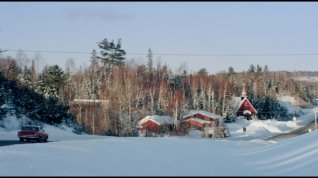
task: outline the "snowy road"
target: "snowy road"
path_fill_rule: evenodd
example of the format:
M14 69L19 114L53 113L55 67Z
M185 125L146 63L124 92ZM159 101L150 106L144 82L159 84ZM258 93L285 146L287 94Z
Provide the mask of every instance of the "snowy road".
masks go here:
M272 140L285 139L295 137L309 132L309 130L310 128L313 132L315 128L315 123L313 120L312 122L305 126L298 129L294 130L289 133L284 133L279 135L273 136L269 138L263 139L267 141Z

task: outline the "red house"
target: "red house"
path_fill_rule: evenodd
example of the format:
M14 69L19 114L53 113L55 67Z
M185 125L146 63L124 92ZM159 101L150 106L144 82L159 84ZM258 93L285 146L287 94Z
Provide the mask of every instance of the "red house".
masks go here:
M174 120L172 117L168 116L163 116L154 115L150 116L147 116L137 122L137 127L140 136L146 136L146 134L157 135L160 131L160 127L165 125L172 126L173 126L174 122Z
M183 116L181 124L185 126L186 127L195 128L199 130L203 131L204 127L208 126L211 127L213 123L214 126L216 122L217 124L218 122L220 117L221 119L221 116L211 113L204 111L196 110L198 111L192 111L186 115Z
M204 127L209 126L211 126L212 122L213 121L208 121L196 118L190 118L182 122L185 124L187 124L190 126L188 127L199 129L197 130L203 131Z
M214 119L209 116L205 115L201 113L198 113L193 115L194 118L198 118L206 121L211 121Z

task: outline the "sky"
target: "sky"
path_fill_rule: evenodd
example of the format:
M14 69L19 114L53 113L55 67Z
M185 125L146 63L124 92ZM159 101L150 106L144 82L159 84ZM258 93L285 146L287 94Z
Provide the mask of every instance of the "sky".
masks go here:
M10 50L0 55L4 57L9 56L16 57L16 50L23 50L27 57L32 60L37 53L49 65L57 64L64 67L68 59L73 59L77 66L89 65L90 55L93 49L100 51L97 43L106 38L108 41L122 39L122 48L127 52L126 60L133 60L139 63L146 63L146 57L149 47L153 51L155 63L159 61L166 64L174 71L180 68L184 68L190 72L195 72L202 68L206 68L210 74L226 70L231 66L237 71L247 70L250 64L268 66L270 70L285 70L292 71L297 70L316 71L318 64L318 34L318 2L312 2L0 2L0 50ZM80 53L49 53L44 51L82 52ZM43 51L41 52L28 52L30 51Z

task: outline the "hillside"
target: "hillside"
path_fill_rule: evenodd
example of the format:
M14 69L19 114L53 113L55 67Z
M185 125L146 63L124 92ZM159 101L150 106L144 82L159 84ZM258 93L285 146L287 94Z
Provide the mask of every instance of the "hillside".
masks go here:
M43 124L58 125L63 123L67 123L70 125L77 126L73 121L73 117L71 113L68 112L68 107L60 103L57 99L52 97L46 98L43 95L36 92L18 82L14 80L9 80L2 75L0 70L0 127L10 130L19 128L22 124Z

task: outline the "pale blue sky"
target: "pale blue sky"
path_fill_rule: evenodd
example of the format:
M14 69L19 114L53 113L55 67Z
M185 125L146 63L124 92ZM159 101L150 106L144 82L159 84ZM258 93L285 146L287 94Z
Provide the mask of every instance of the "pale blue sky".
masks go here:
M122 46L127 52L127 59L135 59L141 62L146 61L146 54L149 47L153 50L155 59L160 58L174 70L185 63L189 71L196 71L204 67L211 73L227 70L229 66L233 66L236 71L246 70L250 64L268 65L271 70L318 70L318 55L274 56L202 56L168 55L162 54L210 54L215 55L250 54L318 54L318 2L312 2L166 2L0 2L0 49L12 49L91 52L94 48L99 51L97 43L105 38L112 40L122 39ZM67 59L72 58L76 61L77 66L89 63L90 54L60 54L40 53L48 64L57 64L64 66ZM8 55L15 56L16 52L6 52L1 56ZM35 53L27 52L28 57L32 58ZM141 55L131 55L136 53Z

